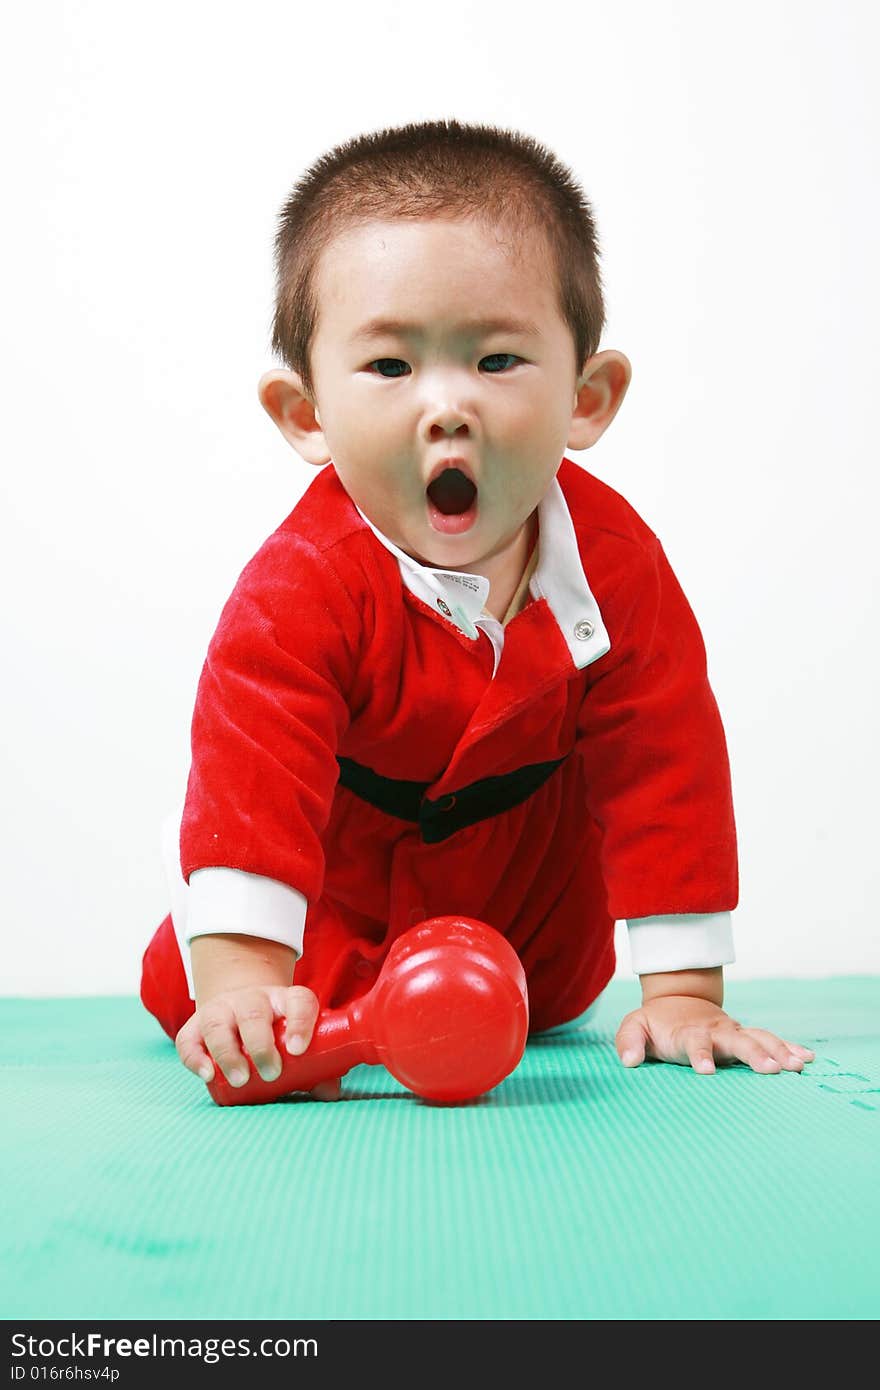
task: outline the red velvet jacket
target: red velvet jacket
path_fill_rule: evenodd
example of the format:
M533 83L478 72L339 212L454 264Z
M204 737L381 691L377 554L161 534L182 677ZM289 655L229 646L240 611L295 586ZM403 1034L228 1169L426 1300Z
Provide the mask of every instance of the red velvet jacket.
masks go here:
M371 533L329 464L244 570L221 616L201 675L192 726L192 761L181 833L183 876L219 864L275 878L301 891L309 901L303 950L295 975L332 1008L369 989L392 940L416 920L458 912L489 922L511 939L527 971L532 1028L547 1028L577 1015L597 996L614 971L614 919L730 910L738 902L736 843L726 742L707 674L704 645L696 620L656 537L622 497L567 458L558 472L583 570L611 647L579 668L548 598L534 598L508 625L497 675L485 633L475 642L403 585L396 559Z

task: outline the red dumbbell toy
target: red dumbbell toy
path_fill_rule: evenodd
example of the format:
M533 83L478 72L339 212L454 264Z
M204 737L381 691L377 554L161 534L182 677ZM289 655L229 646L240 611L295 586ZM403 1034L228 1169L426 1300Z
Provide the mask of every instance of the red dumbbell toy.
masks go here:
M275 1021L275 1042L282 1059L282 1072L275 1081L265 1082L252 1066L250 1079L241 1087L232 1087L218 1069L207 1088L218 1105L262 1104L342 1075L358 1063L381 1064L402 1084L424 1099L440 1102L466 1101L491 1090L516 1068L524 1052L528 1029L528 1000L524 970L512 945L494 928L468 917L447 916L430 919L406 931L393 943L371 990L342 1009L320 1011L308 1050L300 1056L288 1055L284 1043L286 1020Z

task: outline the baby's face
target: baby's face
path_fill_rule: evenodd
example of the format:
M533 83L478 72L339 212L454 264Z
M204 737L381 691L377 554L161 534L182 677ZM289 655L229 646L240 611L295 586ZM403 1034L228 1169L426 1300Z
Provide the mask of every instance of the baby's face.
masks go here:
M569 438L578 385L573 338L557 307L553 268L543 237L536 233L513 255L498 233L471 221L432 220L418 221L377 221L341 234L323 254L316 277L319 312L311 359L315 407L331 459L347 492L378 529L419 562L450 569L469 569L500 555L518 535L557 472ZM431 484L446 460L465 476ZM378 321L395 321L400 327L378 326Z

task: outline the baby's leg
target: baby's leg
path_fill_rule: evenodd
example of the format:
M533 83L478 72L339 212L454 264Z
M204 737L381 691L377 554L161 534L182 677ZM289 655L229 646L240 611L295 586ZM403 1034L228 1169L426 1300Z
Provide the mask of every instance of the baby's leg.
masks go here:
M158 1020L166 1033L173 1039L183 1024L195 1012L194 991L188 950L184 934L187 912L188 886L183 878L180 865L179 842L183 805L182 801L164 820L161 831L161 851L170 901L171 911L156 931L145 952L142 966L141 999L145 1006Z
M156 931L143 956L140 997L147 1010L155 1016L168 1036L174 1040L179 1030L195 1010L195 1003L191 997L183 962L170 913Z
M141 1000L172 1039L195 1010L195 993L187 934L190 889L181 872L179 845L182 804L165 819L162 829L162 854L171 909L155 933L143 957ZM307 922L306 947L296 970L296 982L313 989L323 1007L339 1007L371 988L384 956L383 944L359 933L367 919L351 925L326 902L311 905Z

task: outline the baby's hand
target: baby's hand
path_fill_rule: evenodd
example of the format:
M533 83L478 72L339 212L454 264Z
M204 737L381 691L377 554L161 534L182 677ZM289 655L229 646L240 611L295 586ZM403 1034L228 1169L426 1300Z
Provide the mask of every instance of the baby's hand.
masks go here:
M272 1021L282 1017L286 1019L285 1041L289 1052L298 1055L305 1051L311 1039L319 1009L318 997L306 986L250 985L220 993L202 1004L177 1033L175 1045L183 1064L207 1083L213 1079L215 1062L232 1086L241 1086L249 1079L250 1071L246 1050L262 1080L273 1081L281 1074L282 1059L275 1045ZM309 1093L319 1100L339 1100L341 1091L339 1078L317 1084Z
M782 1069L800 1071L805 1063L814 1060L816 1054L806 1047L790 1043L763 1029L743 1028L714 1003L693 996L672 995L654 997L626 1016L619 1027L615 1040L618 1053L625 1066L637 1066L648 1057L677 1064L690 1065L698 1072L708 1074L715 1072L715 1062L742 1061L759 1073L779 1073Z

